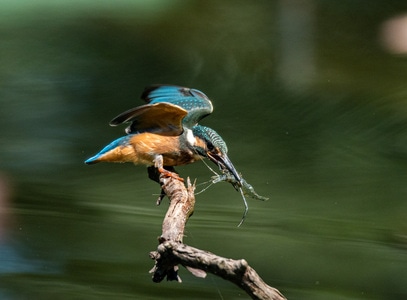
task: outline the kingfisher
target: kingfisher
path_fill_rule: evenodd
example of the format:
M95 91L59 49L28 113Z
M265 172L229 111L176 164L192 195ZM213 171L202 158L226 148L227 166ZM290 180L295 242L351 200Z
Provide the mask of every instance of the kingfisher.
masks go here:
M207 158L216 164L223 173L231 174L233 178L233 184L236 189L244 183L227 155L228 149L226 144L219 134L213 129L197 124L204 118L213 112L213 105L209 98L201 91L185 87L173 85L152 85L144 89L141 97L147 104L132 108L118 115L109 122L110 126L117 126L127 122L131 124L125 129L126 135L115 140L103 148L100 152L86 160L85 164L92 164L100 162L114 162L118 163L131 162L156 167L161 174L183 180L176 173L169 171L168 167L184 165Z

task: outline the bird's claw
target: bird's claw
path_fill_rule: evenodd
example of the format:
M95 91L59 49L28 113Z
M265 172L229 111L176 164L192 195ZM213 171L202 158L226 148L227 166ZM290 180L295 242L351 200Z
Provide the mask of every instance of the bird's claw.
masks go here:
M182 181L180 182L184 182L184 179L179 176L175 171L173 172L165 169L163 165L163 156L161 155L159 155L155 157L154 162L154 166L156 167L160 174L164 175L164 176L173 178Z
M163 175L167 177L169 177L182 181L180 182L184 182L184 179L180 177L177 173L173 172L167 170L162 167L157 169L159 170L158 171Z

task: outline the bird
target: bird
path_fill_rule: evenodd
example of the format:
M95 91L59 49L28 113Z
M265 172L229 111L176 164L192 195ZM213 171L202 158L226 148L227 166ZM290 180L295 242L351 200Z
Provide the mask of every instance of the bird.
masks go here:
M85 161L86 164L93 164L101 162L112 162L121 163L128 162L156 167L161 174L183 180L175 173L166 169L188 164L207 158L218 166L223 173L231 174L234 179L232 184L236 188L241 187L244 182L229 158L227 145L220 135L214 130L208 127L198 124L201 120L213 112L213 106L211 100L202 92L196 89L174 85L162 84L147 86L140 97L146 104L129 109L112 119L109 124L114 127L125 123L131 123L124 131L128 134L115 140L106 146L99 152Z

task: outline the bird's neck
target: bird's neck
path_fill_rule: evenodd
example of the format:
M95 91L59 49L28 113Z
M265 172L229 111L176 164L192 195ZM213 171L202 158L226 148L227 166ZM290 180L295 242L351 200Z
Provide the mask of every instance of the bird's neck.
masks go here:
M183 133L181 138L183 141L183 142L188 148L193 149L196 143L196 139L191 129L185 129Z
M181 148L187 148L192 152L195 159L201 159L204 157L196 151L197 146L202 146L200 147L204 146L199 144L203 142L202 141L194 135L192 130L190 129L185 129L183 133L180 137L180 143Z

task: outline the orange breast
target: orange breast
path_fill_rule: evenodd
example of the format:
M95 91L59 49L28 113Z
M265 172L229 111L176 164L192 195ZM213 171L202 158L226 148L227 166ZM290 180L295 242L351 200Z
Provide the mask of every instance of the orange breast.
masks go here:
M179 136L164 136L152 133L146 132L144 133L134 135L129 141L136 154L137 160L132 162L149 165L152 165L156 155L160 154L164 157L164 166L173 166L187 164L195 161L194 152L186 148L181 149L180 146Z

